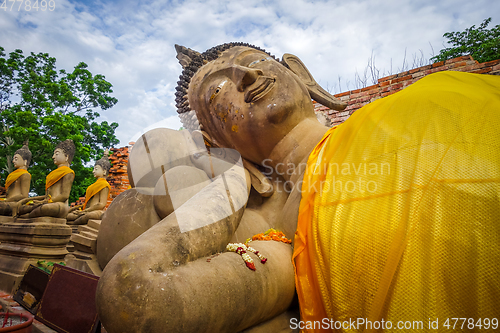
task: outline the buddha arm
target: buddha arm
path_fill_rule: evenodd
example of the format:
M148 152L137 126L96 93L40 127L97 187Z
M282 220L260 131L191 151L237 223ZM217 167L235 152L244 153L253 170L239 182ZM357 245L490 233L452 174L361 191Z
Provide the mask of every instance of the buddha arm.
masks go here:
M47 197L45 196L36 196L34 197L30 197L23 199L18 202L19 205L23 205L29 202L30 201L44 200Z
M150 303L164 302L162 294L161 285L153 281L164 279L166 274L170 275L181 266L200 258L224 251L226 246L239 224L248 196L247 177L233 168L225 173L225 179L219 178L207 186L174 212L159 222L120 251L107 265L99 282L97 294L97 300L99 315L107 327L111 327L117 321L123 321L121 315L123 309L121 305L135 303L147 293ZM129 332L137 332L137 322L129 324ZM182 285L172 285L172 293L176 294L176 288L182 288ZM131 320L142 320L141 315L128 317ZM116 282L125 289L117 288ZM136 287L143 286L146 290ZM114 305L109 305L110 299ZM237 210L233 207L242 207ZM228 192L230 197L228 202Z

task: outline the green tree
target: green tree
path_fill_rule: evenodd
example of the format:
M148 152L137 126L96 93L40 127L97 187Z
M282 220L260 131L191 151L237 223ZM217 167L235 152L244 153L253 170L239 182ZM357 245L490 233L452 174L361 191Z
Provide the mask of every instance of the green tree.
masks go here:
M462 32L449 32L442 35L448 39L447 43L452 45L452 47L442 49L439 54L431 58L434 62L442 61L465 55L470 55L477 61L481 63L493 60L500 59L500 24L491 29L486 29L492 18L489 18L484 20L477 29L474 25Z
M100 115L95 109L107 110L117 103L117 99L111 96L112 86L103 75L93 75L82 61L69 73L64 70L56 71L56 59L45 53L34 54L24 57L22 50L16 50L5 57L4 48L0 47L0 182L2 186L8 173L13 171L12 160L13 154L27 139L33 156L29 170L32 175L32 191L42 196L45 192L45 177L55 167L51 158L56 144L64 139L71 139L75 142L76 152L71 167L76 173L70 198L73 202L84 194L87 187L94 182L91 166L86 168L85 164L102 157L103 149L111 147L119 142L114 133L118 123L99 122L95 121Z

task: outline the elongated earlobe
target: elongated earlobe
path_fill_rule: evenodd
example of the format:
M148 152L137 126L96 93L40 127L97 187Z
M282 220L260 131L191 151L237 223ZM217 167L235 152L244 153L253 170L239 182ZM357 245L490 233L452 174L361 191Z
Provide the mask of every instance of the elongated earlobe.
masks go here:
M284 54L283 56L282 63L298 76L304 84L305 84L312 99L334 110L341 110L346 109L347 103L343 102L336 98L321 87L314 79L306 67L298 57L294 55L290 54Z

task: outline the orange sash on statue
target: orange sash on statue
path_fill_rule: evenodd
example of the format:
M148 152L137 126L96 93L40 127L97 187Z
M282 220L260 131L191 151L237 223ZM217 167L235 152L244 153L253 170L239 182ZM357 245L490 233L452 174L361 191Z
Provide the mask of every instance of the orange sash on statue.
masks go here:
M89 200L96 194L106 187L111 190L110 184L103 178L99 178L98 180L87 188L85 196L85 203L84 201L83 209L85 209ZM109 191L108 193L108 198L109 196Z
M46 190L53 185L63 177L69 173L73 173L74 174L73 170L66 166L61 166L49 173L46 178L46 184L45 188Z
M26 173L29 174L29 173L27 170L23 169L16 169L16 170L12 172L8 175L6 179L5 186L6 190L21 176ZM30 176L31 178L31 175Z
M375 101L358 110L342 125L328 131L309 157L303 183L293 258L300 310L305 332L369 332L382 331L385 323L388 332L397 331L396 326L404 322L419 323L406 331L431 331L431 321L444 323L447 318L470 318L469 322L480 323L481 318L497 318L500 306L498 278L500 274L500 232L499 224L500 200L500 78L492 75L469 74L449 71L429 75L396 94Z

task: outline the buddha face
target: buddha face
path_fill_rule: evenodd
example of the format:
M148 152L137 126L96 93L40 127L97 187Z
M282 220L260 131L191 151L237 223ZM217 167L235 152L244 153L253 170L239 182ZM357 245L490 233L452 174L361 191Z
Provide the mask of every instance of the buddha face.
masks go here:
M61 148L56 148L52 157L54 164L58 165L58 166L62 164L67 164L68 162L68 157Z
M26 168L27 166L27 161L23 159L21 155L19 154L15 154L12 161L14 166L16 169L21 168Z
M93 171L93 172L95 178L99 178L104 177L106 173L103 168L99 165L95 165Z
M217 59L203 66L193 77L190 83L188 94L191 109L196 110L197 116L204 129L221 145L238 150L243 157L255 163L260 163L268 157L275 145L301 121L308 117L315 118L310 96L305 86L295 74L265 53L248 47L233 47L225 52Z

